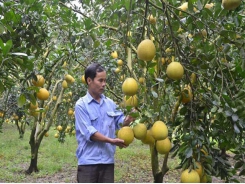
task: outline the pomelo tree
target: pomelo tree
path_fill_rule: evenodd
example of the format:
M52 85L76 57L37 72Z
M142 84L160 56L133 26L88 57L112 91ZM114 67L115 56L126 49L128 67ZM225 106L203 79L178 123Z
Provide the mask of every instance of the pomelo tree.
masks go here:
M244 6L243 2L233 10L226 10L219 1L193 1L189 2L169 1L139 1L135 0L109 1L82 1L78 4L72 5L67 1L38 2L33 0L23 0L18 3L12 1L4 2L1 7L4 13L2 21L1 43L1 64L5 67L2 71L11 72L11 75L1 72L0 89L5 96L8 89L19 83L18 105L24 108L27 117L30 103L34 104L38 101L39 115L32 118L32 135L30 139L32 150L32 159L28 172L37 171L37 161L38 149L44 136L52 125L58 126L63 119L58 135L60 142L64 141L66 127L74 121L67 113L73 107L76 100L86 92L86 88L81 81L83 70L88 64L95 61L100 63L107 69L108 77L106 94L120 104L125 97L122 88L122 84L126 78L134 78L138 84L136 116L137 120L133 125L139 122L145 124L149 132L154 123L159 120L164 122L168 128L168 137L173 145L170 153L165 153L163 163L158 162L160 155L156 147L156 140L145 142L149 144L151 157L154 182L162 182L165 175L169 169L167 164L169 156L181 158L179 168L193 170L203 169L199 177L200 181L204 181L211 176L216 176L227 181L235 181L234 177L238 172L241 176L245 173L244 160L244 94ZM49 92L50 96L47 100L38 100L36 95L40 87L33 86L31 79L37 80L36 74L41 74L46 79L44 86ZM76 81L72 84L72 98L70 98L66 86L63 82L66 74L71 74ZM226 156L228 150L233 152L236 163L233 169ZM155 51L151 45L147 45L138 50L139 44L146 39L152 41ZM122 106L127 114L136 103L129 103L128 107ZM13 57L17 59L14 65L7 62L14 62ZM52 100L54 96L59 96L57 101ZM183 68L178 67L180 63Z

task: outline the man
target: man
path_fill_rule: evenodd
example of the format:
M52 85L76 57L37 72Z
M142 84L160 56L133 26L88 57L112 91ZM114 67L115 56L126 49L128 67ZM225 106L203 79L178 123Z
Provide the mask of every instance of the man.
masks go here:
M122 147L126 147L123 140L115 138L115 130L120 128L120 124L127 125L134 119L130 116L124 116L123 112L117 110L116 104L109 98L104 96L103 94L106 84L106 72L100 64L92 63L85 69L85 79L88 86L87 94L76 102L75 109L75 119L76 135L78 146L76 153L78 161L77 179L79 183L93 183L97 182L102 183L114 183L114 157L116 146Z

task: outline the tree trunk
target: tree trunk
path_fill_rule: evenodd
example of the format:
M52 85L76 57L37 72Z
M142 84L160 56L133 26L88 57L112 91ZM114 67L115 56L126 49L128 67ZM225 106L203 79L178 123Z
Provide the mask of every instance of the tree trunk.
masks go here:
M31 160L30 165L28 169L27 171L26 169L26 174L31 174L33 172L37 172L39 171L37 165L38 156L38 152L40 144L40 140L35 140L35 133L36 129L34 128L33 128L30 136L30 140L29 143L31 147Z
M33 172L39 172L37 165L37 160L38 156L36 153L36 156L32 158L31 157L31 162L29 167L27 171L26 170L26 174L31 174Z
M158 153L156 149L155 145L150 145L151 155L151 159L152 171L154 179L154 183L162 183L163 181L163 174L161 170L159 170L159 166Z

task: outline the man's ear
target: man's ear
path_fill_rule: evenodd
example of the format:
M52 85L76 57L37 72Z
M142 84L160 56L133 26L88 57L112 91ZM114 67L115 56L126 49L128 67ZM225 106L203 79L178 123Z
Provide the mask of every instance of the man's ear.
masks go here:
M87 79L87 83L89 84L93 81L92 80L89 76Z

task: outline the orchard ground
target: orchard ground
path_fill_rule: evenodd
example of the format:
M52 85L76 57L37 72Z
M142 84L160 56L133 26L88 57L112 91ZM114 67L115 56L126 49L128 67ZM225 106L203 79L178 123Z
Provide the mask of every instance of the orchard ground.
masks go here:
M34 173L30 175L26 175L24 171L28 169L30 161L30 147L28 143L29 142L30 130L31 129L28 125L23 139L18 139L18 133L14 124L7 124L5 123L3 127L3 133L0 133L0 183L46 183L76 183L76 177L77 161L75 156L75 152L77 144L74 136L67 136L64 144L59 143L57 139L53 137L57 131L54 127L49 132L49 136L44 138L39 149L38 166L40 170L39 173ZM141 143L141 141L134 139L133 143L129 145L129 147L122 149L117 148L115 159L115 182L124 183L152 183L153 179L151 167L149 146ZM175 167L178 166L179 160L176 158L171 158L171 153L167 164L171 170L164 176L163 183L180 183L180 170L176 170ZM223 181L217 178L213 177L213 182L218 183L222 183ZM238 178L241 182L245 180L245 177ZM163 160L164 156L160 155L158 160Z

